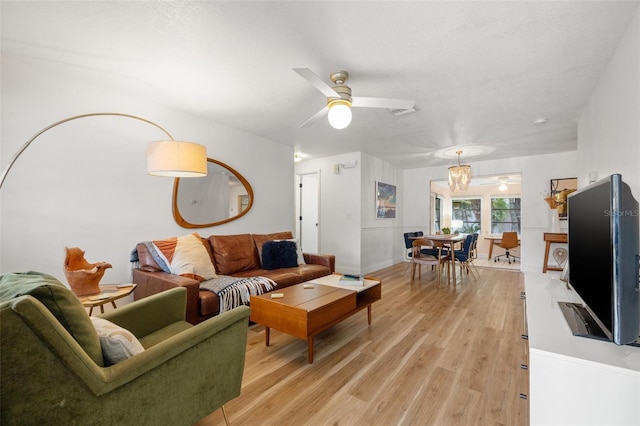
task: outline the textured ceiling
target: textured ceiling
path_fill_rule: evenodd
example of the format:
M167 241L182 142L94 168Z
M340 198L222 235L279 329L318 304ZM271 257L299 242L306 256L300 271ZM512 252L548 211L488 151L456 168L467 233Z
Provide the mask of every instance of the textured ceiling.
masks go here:
M403 168L451 164L457 149L463 149L463 159L484 160L576 150L577 121L639 4L635 1L431 2L308 2L304 1L214 2L101 2L1 2L3 54L21 55L86 69L125 83L128 91L294 147L308 159L360 150ZM385 109L353 108L353 123L345 130L334 130L324 120L310 127L298 127L327 103L325 97L294 71L298 67L308 67L328 82L329 72L346 69L353 95L416 99L416 113L396 117ZM547 117L547 124L538 127L531 123L539 117Z

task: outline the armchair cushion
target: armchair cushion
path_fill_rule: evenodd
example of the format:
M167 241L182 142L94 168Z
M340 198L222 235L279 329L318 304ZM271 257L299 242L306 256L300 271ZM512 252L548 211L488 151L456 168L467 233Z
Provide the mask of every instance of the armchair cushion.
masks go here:
M262 267L267 270L296 267L298 266L296 247L295 242L289 241L269 241L264 244L262 250Z
M96 317L90 317L91 320L98 334L100 341L105 364L112 365L129 358L144 351L144 348L135 336L127 330L105 319Z
M21 296L30 295L42 303L77 342L97 365L104 366L102 351L98 335L79 299L65 286L52 276L37 272L26 272L24 273L7 273L0 276L0 302L8 301Z

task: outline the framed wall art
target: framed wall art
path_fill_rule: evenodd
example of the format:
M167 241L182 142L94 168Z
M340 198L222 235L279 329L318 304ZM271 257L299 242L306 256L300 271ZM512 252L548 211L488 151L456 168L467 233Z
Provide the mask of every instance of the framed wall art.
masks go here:
M387 218L396 218L396 186L380 182L376 182L376 218L382 219Z

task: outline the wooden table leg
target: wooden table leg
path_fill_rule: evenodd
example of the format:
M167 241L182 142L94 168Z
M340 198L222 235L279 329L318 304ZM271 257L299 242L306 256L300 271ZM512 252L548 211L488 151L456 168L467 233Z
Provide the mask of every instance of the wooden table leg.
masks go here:
M311 336L309 337L308 338L308 360L309 364L312 364L313 362L313 337Z
M93 308L93 306L90 307L89 316L93 315L92 314Z
M452 276L454 288L456 285L456 280L455 261L455 243L450 245L451 262L452 266Z
M496 244L496 240L490 240L490 243L488 257L488 261L490 261L492 259L493 245Z
M270 329L269 327L265 327L265 345L268 347L270 343Z
M548 258L550 249L551 242L550 241L546 241L545 252L544 256L543 273L546 273L547 271Z
M371 325L372 317L372 305L368 305L367 307L368 321L368 325Z
M117 307L114 300L112 300L111 303L114 309L118 308Z
M104 312L104 306L102 303L100 306L100 310L103 315Z

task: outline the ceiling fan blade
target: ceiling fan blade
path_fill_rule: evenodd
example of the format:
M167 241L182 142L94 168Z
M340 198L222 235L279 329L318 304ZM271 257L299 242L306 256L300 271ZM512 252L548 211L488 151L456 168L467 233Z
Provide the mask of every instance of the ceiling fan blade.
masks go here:
M371 107L375 108L398 109L409 109L413 108L415 104L415 100L401 99L384 98L372 97L353 97L352 102L352 107Z
M326 106L323 108L311 117L301 125L300 124L300 128L307 127L308 127L314 124L320 120L325 116L328 114L329 108Z
M308 68L293 68L293 72L294 71L304 78L327 97L340 97L340 95L330 86Z

